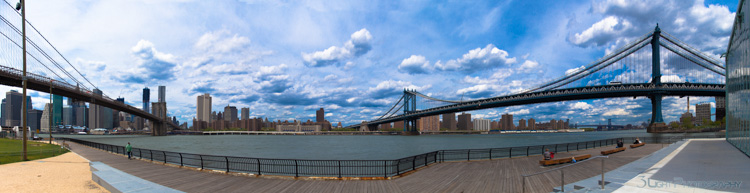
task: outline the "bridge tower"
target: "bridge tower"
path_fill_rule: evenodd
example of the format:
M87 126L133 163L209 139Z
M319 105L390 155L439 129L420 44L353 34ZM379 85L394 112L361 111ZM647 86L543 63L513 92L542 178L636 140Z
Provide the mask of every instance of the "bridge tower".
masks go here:
M412 113L416 111L416 104L417 100L416 95L411 92L409 91L411 90L404 90L404 115L407 115ZM408 134L414 135L418 135L418 132L416 124L416 118L406 118L402 121L404 121L404 132Z
M664 91L655 91L648 94L652 104L652 115L650 124L647 130L649 133L667 128L666 124L663 122L662 109L662 98L665 93ZM659 41L661 32L658 23L653 33L652 38L650 43L652 47L652 79L651 83L657 86L661 86L661 77L662 75L660 71L660 45Z

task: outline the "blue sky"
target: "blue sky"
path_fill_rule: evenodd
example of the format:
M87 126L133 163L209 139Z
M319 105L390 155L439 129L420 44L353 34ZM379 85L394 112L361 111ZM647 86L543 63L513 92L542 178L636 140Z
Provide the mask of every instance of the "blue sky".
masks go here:
M145 86L151 87L152 101L156 100L157 85L167 85L168 110L181 121L191 120L195 115L196 96L202 93L210 93L213 98L213 110L223 110L223 106L249 107L252 116L273 119L314 119L315 109L326 108L328 121L350 124L378 117L397 101L404 88L414 89L437 98L460 100L498 96L525 89L561 76L567 71L587 64L651 30L658 22L664 31L717 58L726 47L738 1L449 1L252 1L82 1L63 0L59 1L28 1L27 18L80 70L108 96L123 96L129 104L140 107L141 89ZM516 118L536 118L537 122L569 118L576 123L603 123L608 117L621 124L642 122L650 118L650 102L644 98L620 98L601 100L572 101L472 111L473 117L497 119L504 113L514 113ZM684 111L686 100L666 97L664 105L665 121L675 120ZM35 108L41 109L48 94L32 93ZM694 97L690 103L713 102L712 98ZM0 91L14 89L2 86Z

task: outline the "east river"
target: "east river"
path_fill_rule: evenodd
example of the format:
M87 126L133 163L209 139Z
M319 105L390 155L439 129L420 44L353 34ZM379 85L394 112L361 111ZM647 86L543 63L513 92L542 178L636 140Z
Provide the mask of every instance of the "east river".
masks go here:
M567 133L547 133L472 135L431 135L409 136L385 135L220 135L203 136L187 135L163 136L127 135L56 135L54 136L77 138L95 142L124 146L129 141L134 148L139 148L197 154L263 158L309 159L342 160L368 160L395 159L438 150L494 148L553 144L606 139L620 137L652 137L660 135L664 137L686 135L684 134L650 134L643 130L587 132ZM695 133L686 136L715 136L717 133Z

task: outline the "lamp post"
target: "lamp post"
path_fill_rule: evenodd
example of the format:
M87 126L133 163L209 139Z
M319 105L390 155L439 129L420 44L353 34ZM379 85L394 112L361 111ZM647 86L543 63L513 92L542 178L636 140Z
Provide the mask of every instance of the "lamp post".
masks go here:
M22 154L23 160L28 160L27 157L27 112L28 114L27 105L27 73L26 66L27 62L26 49L25 21L26 23L25 16L25 1L21 0L16 6L16 11L21 11L22 19L22 33L23 67L23 77L22 75L23 86L22 111L22 115L23 145L23 149Z

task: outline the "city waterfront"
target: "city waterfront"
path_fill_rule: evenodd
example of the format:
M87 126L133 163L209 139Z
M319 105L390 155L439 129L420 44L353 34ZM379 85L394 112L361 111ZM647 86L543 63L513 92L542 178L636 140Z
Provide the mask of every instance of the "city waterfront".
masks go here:
M552 144L596 140L620 137L660 137L668 138L672 136L701 136L724 137L719 133L669 134L650 134L643 130L561 133L505 134L473 135L431 135L409 136L377 135L242 135L225 135L203 136L184 135L160 137L136 135L54 135L58 137L66 137L83 139L89 141L122 146L129 141L136 148L142 148L167 151L199 154L263 158L296 159L361 160L395 159L438 150L459 149L480 149Z

